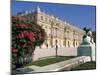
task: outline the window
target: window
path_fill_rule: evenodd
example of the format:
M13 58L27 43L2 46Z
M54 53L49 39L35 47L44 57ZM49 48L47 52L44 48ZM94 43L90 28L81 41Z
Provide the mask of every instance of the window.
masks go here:
M66 46L66 40L63 41L63 46L67 47Z
M76 45L77 47L77 43L76 41Z
M33 16L34 21L35 20L35 16Z
M73 41L73 45L75 48L75 38Z
M43 20L43 16L41 16L41 20Z
M70 47L70 44L68 40L68 47Z
M45 18L46 23L47 22L47 18Z

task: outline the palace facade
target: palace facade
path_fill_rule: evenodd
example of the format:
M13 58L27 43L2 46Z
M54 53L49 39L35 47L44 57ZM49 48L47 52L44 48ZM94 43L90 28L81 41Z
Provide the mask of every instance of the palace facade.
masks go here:
M45 39L45 41L41 47L44 48L51 48L56 46L57 45L59 47L78 47L82 41L82 38L84 34L84 31L81 29L77 27L70 23L63 21L56 17L52 16L49 15L41 11L41 10L38 6L37 9L34 11L30 11L23 13L22 13L19 15L18 16L24 17L28 19L28 20L32 20L39 25L44 29L48 37L46 41Z

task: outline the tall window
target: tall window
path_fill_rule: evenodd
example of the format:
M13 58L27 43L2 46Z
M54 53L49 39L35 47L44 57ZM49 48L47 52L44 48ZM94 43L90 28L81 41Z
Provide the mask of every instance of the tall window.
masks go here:
M69 40L69 31L67 31L67 37Z
M70 47L70 44L68 40L68 47Z
M43 16L41 16L41 20L43 20Z
M35 16L33 16L33 20L35 20Z
M77 47L77 43L76 41L76 45Z
M47 16L45 19L46 23L47 21Z
M75 38L73 41L73 45L75 48Z

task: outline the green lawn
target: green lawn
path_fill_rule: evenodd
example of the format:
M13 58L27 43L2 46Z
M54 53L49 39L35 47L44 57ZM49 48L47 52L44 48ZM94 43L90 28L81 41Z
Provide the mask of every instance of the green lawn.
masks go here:
M70 70L87 70L92 69L96 69L96 62L89 62L82 64L76 67L75 67L72 69Z
M34 65L42 67L42 66L46 66L47 65L56 63L62 61L67 60L75 57L73 56L60 56L56 57L48 58L36 61L33 62L27 65L27 66Z

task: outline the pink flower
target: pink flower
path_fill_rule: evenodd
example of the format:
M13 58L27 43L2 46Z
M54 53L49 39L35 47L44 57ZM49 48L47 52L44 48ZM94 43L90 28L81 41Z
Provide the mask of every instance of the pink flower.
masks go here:
M24 34L25 32L25 36L26 38L29 34L29 32L25 31Z
M20 26L18 27L23 28L28 28L28 25L23 23L18 25Z
M35 36L33 32L29 32L27 38L28 36L28 40L29 38L33 43L35 40Z
M25 37L24 32L20 32L22 33L19 33L18 38L22 39L23 38Z
M14 48L12 48L12 52L15 53L19 52L18 51L18 49Z
M22 17L18 17L20 21L22 21L26 22L27 20L27 19Z

